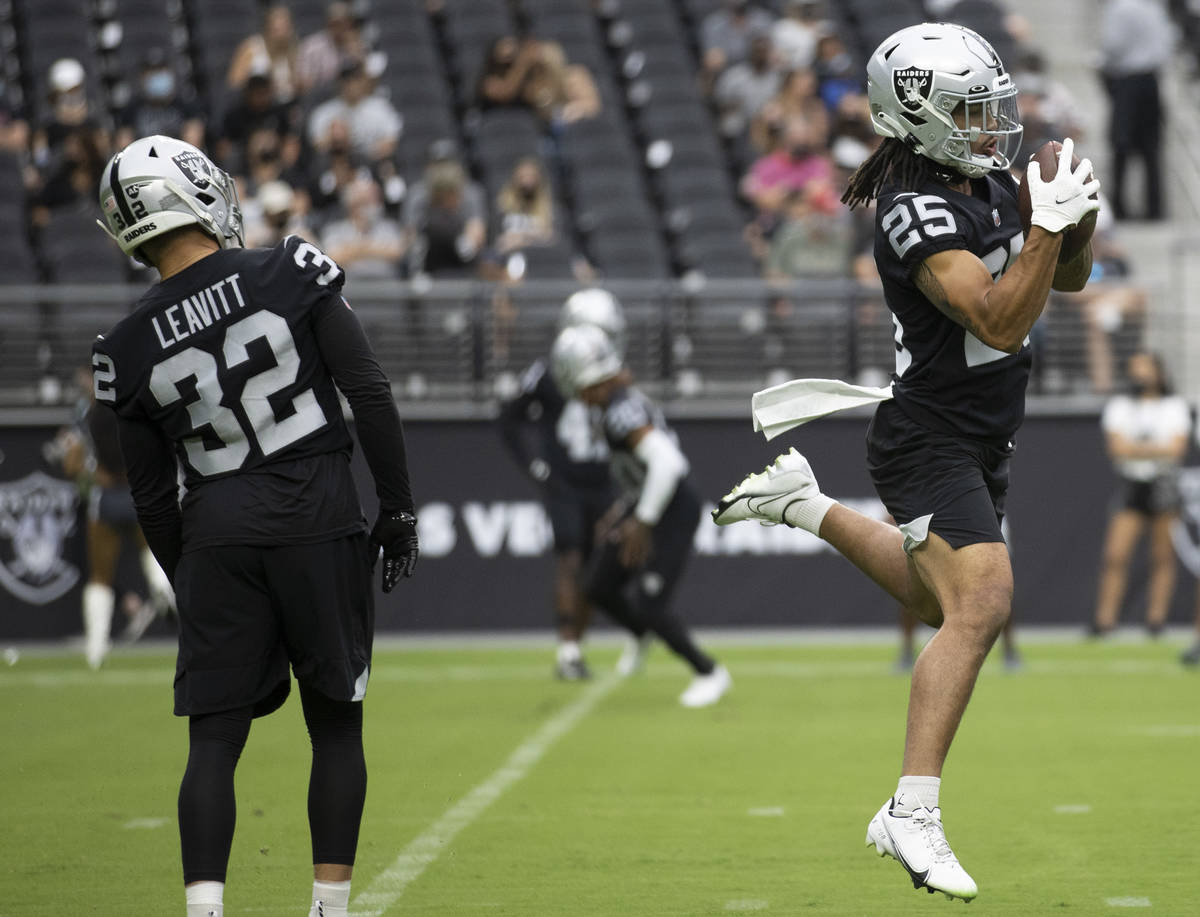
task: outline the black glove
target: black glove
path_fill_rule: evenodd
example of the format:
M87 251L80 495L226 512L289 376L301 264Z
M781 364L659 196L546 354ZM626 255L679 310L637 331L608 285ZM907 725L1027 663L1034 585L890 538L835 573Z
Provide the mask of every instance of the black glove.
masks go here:
M381 547L384 559L381 584L384 593L390 593L401 577L409 577L413 574L419 554L419 545L417 531L417 518L407 511L393 514L380 514L369 537L369 552L373 568Z

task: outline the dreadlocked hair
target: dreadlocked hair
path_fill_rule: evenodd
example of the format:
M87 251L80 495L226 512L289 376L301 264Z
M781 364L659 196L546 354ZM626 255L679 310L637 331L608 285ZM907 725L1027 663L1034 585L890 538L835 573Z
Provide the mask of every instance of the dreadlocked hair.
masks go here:
M874 152L866 159L850 177L847 188L841 199L850 209L867 204L878 197L885 186L895 184L900 191L916 191L928 181L955 182L962 180L962 176L948 168L914 151L903 141L890 137L884 139Z

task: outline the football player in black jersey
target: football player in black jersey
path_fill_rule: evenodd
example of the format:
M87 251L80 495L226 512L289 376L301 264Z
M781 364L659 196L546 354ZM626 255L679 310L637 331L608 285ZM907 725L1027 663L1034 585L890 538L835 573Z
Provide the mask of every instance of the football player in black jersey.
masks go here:
M1041 175L1036 165L1028 170L1033 227L1023 236L1007 152L1020 144L1015 87L990 44L962 26L926 23L901 30L882 42L868 62L868 96L874 128L886 139L852 176L843 200L851 206L877 200L875 257L895 326L896 366L891 399L878 406L868 436L868 464L878 494L900 528L863 516L822 495L805 458L793 451L733 488L713 514L719 525L747 519L800 526L824 539L926 622L940 629L920 653L913 670L902 775L896 792L869 823L866 843L881 855L893 855L908 870L915 886L970 900L978 890L945 841L938 796L943 763L985 657L1010 614L1013 576L1001 529L1013 437L1021 423L1031 356L1028 334L1044 308L1050 289L1081 290L1091 269L1090 246L1064 262L1060 257L1062 233L1098 208L1088 161L1071 170L1073 143L1065 140L1056 175Z
M597 535L598 547L585 584L586 597L637 637L655 634L696 673L679 700L686 707L702 707L717 703L732 685L728 671L696 646L684 623L669 609L670 598L690 556L700 509L700 501L689 478L689 464L659 409L632 384L632 380L609 336L593 325L582 325L562 330L552 349L552 368L560 389L601 410L602 430L611 452L611 469L624 495L602 519Z
M146 540L175 589L180 622L174 713L189 717L189 755L179 794L179 820L188 917L221 917L223 889L235 821L234 770L253 718L277 710L290 690L289 662L296 676L313 752L308 801L314 870L312 915L345 917L366 786L361 707L369 676L374 620L371 572L382 547L384 592L412 573L419 552L402 428L387 380L341 290L344 274L313 244L291 235L273 249L245 250L234 181L196 148L169 137L138 139L112 158L103 173L99 199L108 230L124 252L156 268L161 278L92 350L95 398L115 411L131 489ZM379 517L368 535L350 469L352 442L338 399L339 389L350 404L379 499ZM177 470L182 467L185 492L180 503Z
M594 529L613 501L607 445L592 424L589 408L577 399L564 397L554 381L546 360L538 359L524 372L519 393L501 405L498 422L503 443L518 464L541 489L553 532L555 557L554 607L559 640L554 671L559 678L570 681L590 677L580 647L590 614L590 606L583 593L582 572L592 553ZM563 305L559 326L593 325L608 334L619 351L623 349L625 321L619 302L611 293L597 287L575 291ZM537 443L533 446L525 433L530 426L537 428Z

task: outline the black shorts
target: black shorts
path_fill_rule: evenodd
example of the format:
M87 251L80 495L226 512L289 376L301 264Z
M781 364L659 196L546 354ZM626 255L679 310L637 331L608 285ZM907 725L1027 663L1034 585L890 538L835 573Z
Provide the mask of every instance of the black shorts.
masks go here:
M174 581L180 621L179 650L175 680L175 715L183 716L217 712L253 705L255 717L272 712L284 702L290 689L289 661L297 679L335 701L361 700L366 688L374 632L374 599L365 532L330 541L268 548L257 546L214 546L183 554Z
M868 468L878 495L896 522L902 525L931 514L929 529L956 549L970 544L1004 542L1001 530L1009 476L1010 444L994 444L932 431L910 419L891 401L878 406L867 435Z
M1182 503L1177 477L1173 474L1158 477L1149 481L1143 481L1123 478L1114 502L1114 510L1130 510L1146 516L1153 516L1178 512Z
M546 487L545 505L553 530L555 553L561 553L578 550L586 557L592 552L595 526L613 504L615 497L611 488L607 486L593 487L575 487L562 483L552 483Z
M108 488L96 487L89 493L89 519L104 523L115 528L137 526L136 508L129 488Z

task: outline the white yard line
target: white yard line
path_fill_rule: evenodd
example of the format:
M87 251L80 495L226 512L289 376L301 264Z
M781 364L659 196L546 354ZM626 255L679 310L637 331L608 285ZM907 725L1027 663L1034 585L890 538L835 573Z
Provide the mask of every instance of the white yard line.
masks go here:
M521 780L542 758L552 746L582 720L620 683L620 679L611 674L598 679L581 693L578 698L543 723L541 727L518 746L500 767L444 813L401 851L394 862L371 882L369 886L354 899L351 910L354 917L380 917L403 895L405 891L449 846L456 836L473 822L497 799L514 784Z
M1105 904L1109 907L1136 908L1148 908L1152 906L1151 899L1144 897L1113 897L1105 900Z

